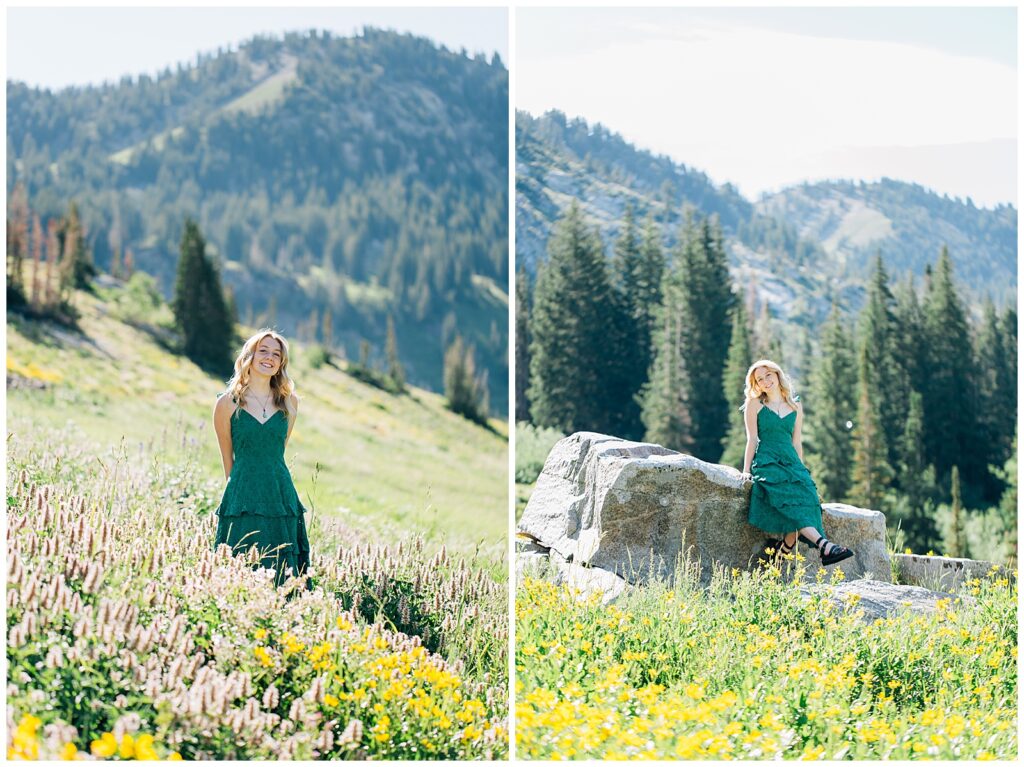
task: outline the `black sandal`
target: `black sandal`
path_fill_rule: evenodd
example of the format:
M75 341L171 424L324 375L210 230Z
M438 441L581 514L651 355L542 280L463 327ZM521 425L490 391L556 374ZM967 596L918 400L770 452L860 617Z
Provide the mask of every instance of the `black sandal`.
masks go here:
M786 543L785 536L779 541L778 554L781 559L791 555L796 551L797 546L797 542L795 539L792 544Z
M765 556L773 556L780 559L793 554L796 548L796 541L791 544L787 544L784 537L780 539L768 539L762 549Z
M808 545L814 546L819 550L821 565L826 566L843 561L854 556L853 551L847 548L831 542L823 535L821 535L816 543ZM825 553L830 543L831 543L831 549L828 554Z

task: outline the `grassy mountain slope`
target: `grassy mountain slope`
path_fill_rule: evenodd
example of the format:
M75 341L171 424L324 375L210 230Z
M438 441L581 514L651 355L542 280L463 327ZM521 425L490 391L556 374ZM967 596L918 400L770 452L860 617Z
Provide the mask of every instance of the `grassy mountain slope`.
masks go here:
M438 392L441 388L443 351L457 332L475 344L478 366L487 369L493 412L507 409L507 287L508 282L507 147L508 72L500 60L456 54L423 38L367 28L360 36L341 37L319 32L257 38L154 76L126 77L120 83L51 92L8 81L8 192L16 182L26 186L31 207L46 221L77 200L97 264L106 270L129 248L138 267L156 276L166 297L171 291L184 217L196 218L234 293L242 322L275 325L293 337L323 339L322 316L332 313L333 342L353 358L365 339L382 355L388 315L393 315L408 380Z
M886 179L873 183L841 181L799 185L765 197L757 205L757 209L766 215L784 220L797 228L801 235L819 242L837 265L855 275L864 275L875 253L881 251L892 271L922 275L927 263L934 263L936 255L945 244L956 259L958 280L974 295L990 294L1001 306L1015 301L1017 280L1016 257L1017 229L1015 207L1005 205L992 209L979 209L970 202L938 195L918 185Z
M504 540L507 531L508 439L503 420L492 420L492 430L480 428L446 410L440 395L413 387L409 396L395 397L357 381L332 365L310 370L303 344L293 344L291 372L301 398L299 419L287 448L287 459L303 502L351 527L386 535L389 531L421 533L434 540L493 544ZM152 334L114 318L114 303L83 292L74 298L81 313L82 335L51 325L8 315L7 352L8 389L7 410L8 433L27 435L36 430L75 424L70 438L109 448L123 442L129 458L137 445L168 436L192 444L192 455L204 474L222 486L222 471L211 420L213 403L224 386L185 359L167 352Z

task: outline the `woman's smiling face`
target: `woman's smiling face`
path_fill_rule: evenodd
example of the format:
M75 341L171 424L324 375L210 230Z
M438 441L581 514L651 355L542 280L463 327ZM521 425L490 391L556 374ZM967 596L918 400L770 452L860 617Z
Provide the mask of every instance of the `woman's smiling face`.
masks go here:
M251 370L271 378L280 370L282 362L282 351L280 343L271 336L266 336L257 344L252 363Z
M760 392L767 393L773 389L778 384L778 378L776 372L766 367L759 367L754 372L754 379Z

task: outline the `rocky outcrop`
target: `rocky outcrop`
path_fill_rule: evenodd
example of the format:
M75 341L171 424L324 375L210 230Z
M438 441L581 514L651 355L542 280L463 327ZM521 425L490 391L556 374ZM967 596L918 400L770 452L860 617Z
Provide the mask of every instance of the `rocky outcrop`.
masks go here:
M654 578L669 579L681 557L699 562L702 579L709 580L714 565L748 570L756 566L766 535L747 523L751 482L744 482L735 468L709 463L653 444L637 443L595 433L579 432L564 438L551 450L517 529L562 562L604 570L634 584ZM840 504L826 504L823 517L826 536L853 549L857 556L838 565L847 578L867 577L882 581L891 580L883 514ZM816 552L800 547L807 558L808 577L813 578L819 566Z
M893 558L899 581L906 584L915 585L947 592L957 592L965 580L985 577L994 571L1005 570L992 562L948 557L906 554L898 554Z
M810 599L819 598L828 598L847 610L861 611L862 620L869 623L877 620L894 616L900 612L907 611L924 614L934 612L940 599L950 601L950 594L915 586L901 585L871 580L858 580L840 583L834 586L814 586L804 589L805 597Z

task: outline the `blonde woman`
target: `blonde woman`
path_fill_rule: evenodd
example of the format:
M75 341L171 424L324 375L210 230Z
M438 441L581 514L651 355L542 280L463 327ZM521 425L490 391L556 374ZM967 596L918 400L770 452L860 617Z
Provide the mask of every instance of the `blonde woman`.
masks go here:
M775 549L781 557L793 553L798 539L817 549L823 566L833 564L854 556L851 550L831 542L824 536L819 494L803 461L801 435L803 412L799 399L793 395L791 384L780 366L770 360L758 360L749 368L746 378L744 409L747 438L742 477L753 481L749 518L750 524L767 532L782 533L782 538L767 541L766 548Z
M288 575L305 573L309 563L309 547L303 514L305 509L299 498L284 459L285 446L295 425L298 403L293 383L288 374L288 346L284 337L269 329L262 329L246 341L234 364L234 374L228 383L227 391L219 397L214 410L214 422L227 483L217 514L218 522L215 545L228 544L236 553L255 547L260 551L262 565L275 570L275 583L280 586Z

